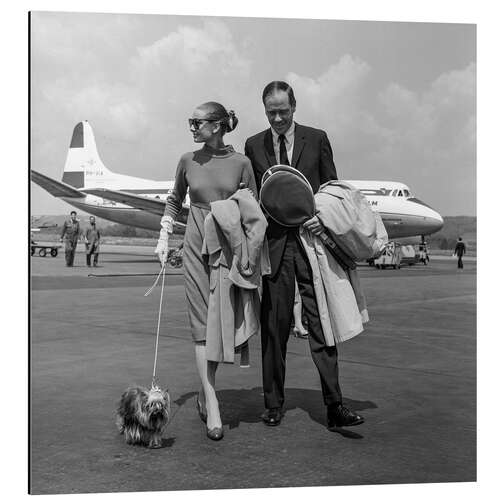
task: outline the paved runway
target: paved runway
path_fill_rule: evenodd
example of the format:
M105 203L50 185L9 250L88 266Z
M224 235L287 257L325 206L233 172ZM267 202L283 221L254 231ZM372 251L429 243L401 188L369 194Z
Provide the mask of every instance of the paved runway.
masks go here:
M457 271L455 259L431 259L431 264L384 271L360 267L371 319L364 333L340 346L340 380L347 405L364 415L366 424L337 433L328 432L317 373L309 354L307 341L290 338L287 365L286 416L279 427L268 428L259 421L262 405L259 338L251 342L251 369L242 369L235 365L220 366L217 377L225 434L221 442L209 441L193 404L198 382L185 305L182 277L176 269L168 276L159 352L159 380L171 390L174 416L166 432L163 449L151 450L126 445L114 426L113 413L121 392L131 383L149 384L153 360L159 289L145 299L144 292L152 283L159 266L147 248L105 248L98 268L87 269L81 252L76 257L77 268L65 268L64 257L32 257L31 332L31 488L33 493L67 493L397 483L476 481L476 263L468 260L463 271Z

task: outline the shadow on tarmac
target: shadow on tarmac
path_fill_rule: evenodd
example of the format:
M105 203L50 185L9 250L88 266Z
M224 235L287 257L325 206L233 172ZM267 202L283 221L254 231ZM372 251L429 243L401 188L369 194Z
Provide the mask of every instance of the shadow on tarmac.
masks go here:
M231 389L217 391L223 425L228 425L230 429L239 427L240 423L256 423L261 422L261 415L263 411L263 396L262 387L255 387L251 389ZM326 427L326 408L323 402L321 391L309 389L287 388L286 395L285 412L298 408L306 412L313 421ZM343 398L344 404L350 409L357 412L377 408L376 404L370 401L362 401ZM347 438L354 439L362 439L364 436L356 432L342 428L338 428L333 431ZM180 409L186 402L196 396L198 392L188 392L174 401Z
M152 259L150 258L148 259L120 259L120 264L126 264L126 263L130 264L132 263L139 264L143 263L150 264L152 263ZM160 267L158 264L158 269L160 269ZM153 261L153 263L156 263L156 261Z
M172 447L175 442L176 438L174 437L170 438L162 438L161 447L162 448L168 448Z

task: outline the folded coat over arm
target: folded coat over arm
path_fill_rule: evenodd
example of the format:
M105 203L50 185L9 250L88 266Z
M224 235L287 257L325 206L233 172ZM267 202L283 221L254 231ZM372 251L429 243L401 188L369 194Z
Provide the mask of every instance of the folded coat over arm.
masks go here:
M327 345L332 346L354 337L363 331L363 324L369 320L366 302L357 270L345 270L336 260L318 236L301 227L300 232L300 237L312 269L314 288L322 327ZM327 230L333 231L335 218L339 216L335 211L336 204L328 204L328 196L316 205L318 217ZM325 183L315 197L321 196L321 189L329 189Z
M205 219L205 238L202 251L207 256L210 270L210 292L208 309L206 343L207 359L220 362L234 362L234 348L246 343L251 336L260 332L260 291L262 276L270 272L269 259L265 237L267 222L257 202L250 191L244 189L237 191L230 199L211 202L211 211Z

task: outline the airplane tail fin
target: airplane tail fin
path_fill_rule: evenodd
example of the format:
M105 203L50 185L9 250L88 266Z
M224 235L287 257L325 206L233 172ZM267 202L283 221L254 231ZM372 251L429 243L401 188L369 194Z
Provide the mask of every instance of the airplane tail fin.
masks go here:
M62 180L63 182L78 189L83 188L99 187L104 182L115 175L110 170L105 167L98 153L94 136L91 126L87 121L81 121L74 128L71 141L66 160Z

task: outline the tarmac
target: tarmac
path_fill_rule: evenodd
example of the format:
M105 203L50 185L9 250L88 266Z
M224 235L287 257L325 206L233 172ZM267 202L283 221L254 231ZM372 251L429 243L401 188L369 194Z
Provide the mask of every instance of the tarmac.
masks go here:
M431 258L431 264L381 270L362 265L359 269L368 303L370 321L361 335L340 345L340 381L346 405L366 417L363 425L329 433L317 372L311 359L307 341L291 337L288 343L285 417L279 427L267 427L259 420L263 409L259 338L251 340L251 368L226 364L219 367L216 378L225 436L221 442L209 441L194 405L199 386L187 316L181 269L170 269L166 279L157 375L162 386L168 387L173 403L173 417L164 434L163 448L156 450L126 445L114 424L114 412L121 394L130 384L149 385L151 380L159 299L159 287L148 297L143 297L160 268L150 248L103 246L98 268L86 268L84 253L78 252L73 268L65 268L64 255L31 258L31 413L30 484L32 493L42 494L246 488L476 481L476 259L466 259L464 270L457 270L454 258Z

